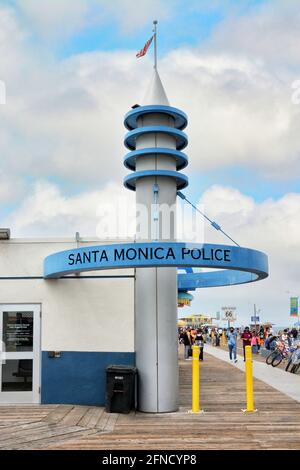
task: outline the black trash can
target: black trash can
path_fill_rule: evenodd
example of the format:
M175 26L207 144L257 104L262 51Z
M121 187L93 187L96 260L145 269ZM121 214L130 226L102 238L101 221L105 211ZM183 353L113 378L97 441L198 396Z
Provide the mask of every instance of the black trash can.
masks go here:
M129 413L131 409L136 409L136 379L137 371L136 367L121 365L113 365L106 368L106 411L110 413Z

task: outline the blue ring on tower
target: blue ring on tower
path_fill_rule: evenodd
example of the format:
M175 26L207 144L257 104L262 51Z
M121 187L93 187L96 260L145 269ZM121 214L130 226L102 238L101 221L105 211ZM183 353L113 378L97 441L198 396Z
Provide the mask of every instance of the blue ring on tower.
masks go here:
M170 106L162 105L148 105L146 106L140 106L128 112L125 116L124 125L128 130L132 130L139 127L138 126L137 120L142 117L149 114L157 113L164 114L174 119L174 127L182 131L188 124L188 119L186 114L182 111L176 108Z
M187 135L183 132L177 129L171 127L165 126L148 126L144 127L138 128L127 133L124 140L124 145L130 150L136 150L136 138L140 136L145 134L158 133L166 134L175 138L176 140L176 149L181 150L185 148L188 144L188 140Z
M149 105L145 106L138 106L127 113L124 120L124 125L130 131L125 135L124 144L130 151L124 158L124 166L133 171L133 174L129 175L124 178L124 186L132 191L136 190L136 181L141 178L150 177L168 177L176 180L177 190L181 190L188 186L188 178L184 175L178 172L187 166L188 162L188 158L181 150L187 146L188 142L187 135L182 131L187 125L188 120L186 114L180 110L171 106L159 105ZM172 157L176 163L176 171L156 168L142 171L136 171L136 163L138 158L142 158L148 155L161 155L162 160L167 157ZM165 147L153 147L136 149L136 141L139 136L157 134L167 135L173 137L176 143L176 149ZM142 127L138 127L138 119L151 114L164 115L171 118L170 125L142 125Z
M175 171L167 170L146 170L144 171L138 171L126 176L124 179L124 186L128 189L135 191L136 189L136 182L139 178L150 177L170 177L176 179L177 187L178 190L182 190L188 186L188 179L185 175Z
M263 279L268 276L267 269L263 272L259 273L255 273L251 271L243 271L236 269L225 269L219 270L217 269L211 272L196 272L184 274L178 274L178 291L194 291L199 288L216 287L234 285L238 285L257 281Z
M137 158L147 155L164 155L174 157L176 161L176 169L179 171L185 168L188 164L188 158L186 154L177 150L169 148L155 147L147 148L132 151L125 155L124 160L124 166L130 170L135 171L136 169L136 162Z

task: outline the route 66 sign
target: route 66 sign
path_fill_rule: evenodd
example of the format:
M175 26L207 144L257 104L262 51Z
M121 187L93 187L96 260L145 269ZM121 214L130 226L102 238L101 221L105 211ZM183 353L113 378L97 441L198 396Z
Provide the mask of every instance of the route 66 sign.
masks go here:
M236 320L235 313L235 307L222 307L223 313L223 321L234 321Z

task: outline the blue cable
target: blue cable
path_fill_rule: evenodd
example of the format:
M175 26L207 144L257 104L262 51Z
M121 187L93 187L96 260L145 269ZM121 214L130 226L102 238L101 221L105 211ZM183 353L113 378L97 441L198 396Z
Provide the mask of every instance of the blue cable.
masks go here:
M188 200L184 194L180 191L177 191L177 195L188 203L198 212L207 220L209 221L213 228L214 228L222 233L229 239L237 246L240 246L237 242L230 237L221 227L221 226L214 221L213 221L196 207L192 202Z

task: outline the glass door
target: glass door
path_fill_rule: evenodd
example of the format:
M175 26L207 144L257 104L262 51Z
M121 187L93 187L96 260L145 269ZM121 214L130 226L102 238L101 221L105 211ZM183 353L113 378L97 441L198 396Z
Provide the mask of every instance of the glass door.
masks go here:
M35 304L31 305L25 304L8 305L0 304L0 342L0 403L40 403L39 393L40 381L40 305Z

